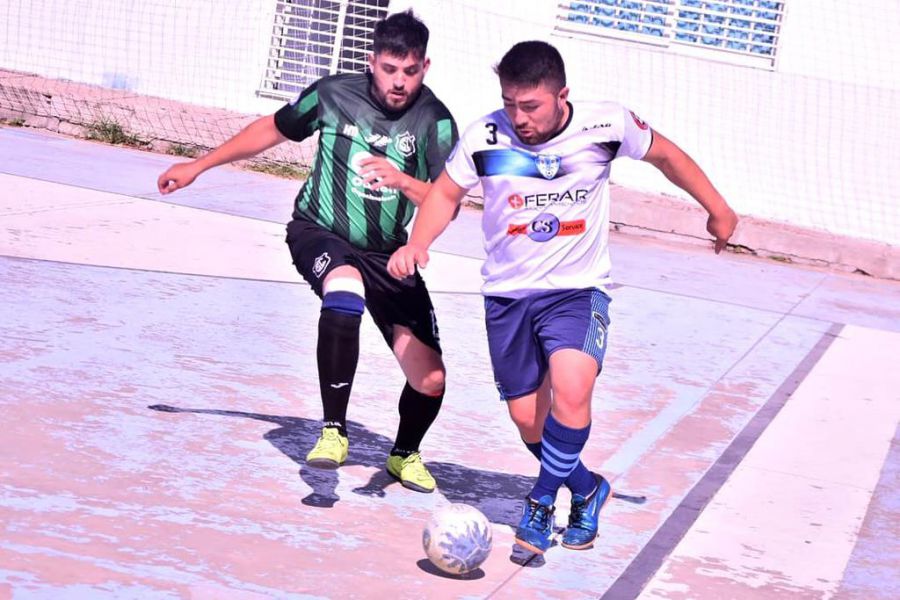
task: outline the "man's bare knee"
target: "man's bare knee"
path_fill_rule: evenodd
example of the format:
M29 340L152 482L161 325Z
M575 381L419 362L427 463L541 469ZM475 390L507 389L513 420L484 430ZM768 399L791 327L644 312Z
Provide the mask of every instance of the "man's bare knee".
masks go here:
M543 431L543 423L539 423L534 419L525 419L518 422L514 417L513 422L517 427L521 438L527 443L539 442L541 439Z
M572 395L562 394L553 398L553 413L558 422L566 426L580 428L591 422L591 399L589 393L580 392Z
M437 369L427 373L417 380L409 382L412 388L421 393L428 396L439 396L444 392L445 386L445 378L446 374L443 369Z
M510 401L509 410L511 419L518 429L521 437L527 442L532 442L539 441L542 435L544 420L544 415L537 411L533 400L519 399Z

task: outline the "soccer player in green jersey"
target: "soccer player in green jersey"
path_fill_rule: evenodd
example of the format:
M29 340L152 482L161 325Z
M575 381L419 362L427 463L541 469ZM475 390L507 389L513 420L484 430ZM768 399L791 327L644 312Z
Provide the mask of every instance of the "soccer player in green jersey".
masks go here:
M198 175L213 167L255 155L287 140L300 141L318 132L318 147L311 174L296 197L286 239L296 268L322 300L318 330L317 361L324 416L322 434L306 458L309 465L335 469L347 459L349 444L346 426L347 407L359 356L359 328L366 307L397 359L407 381L399 400L400 420L395 444L387 460L387 471L409 489L431 493L437 485L418 453L421 441L438 414L444 394L445 372L433 306L421 277L397 281L385 269L391 253L406 243L406 226L440 172L457 139L457 128L448 110L422 82L431 62L426 56L429 29L409 11L394 14L376 24L369 73L333 75L319 79L274 114L260 118L214 150L193 161L173 165L158 178L159 191L165 195L191 184Z

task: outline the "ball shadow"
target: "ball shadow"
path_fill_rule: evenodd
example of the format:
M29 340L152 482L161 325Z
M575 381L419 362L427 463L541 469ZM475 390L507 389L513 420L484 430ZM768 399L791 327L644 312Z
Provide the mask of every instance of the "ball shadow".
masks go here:
M437 567L427 558L422 558L416 564L421 570L429 574L448 579L457 580L477 580L485 577L485 573L480 567L466 573L457 575L443 571Z

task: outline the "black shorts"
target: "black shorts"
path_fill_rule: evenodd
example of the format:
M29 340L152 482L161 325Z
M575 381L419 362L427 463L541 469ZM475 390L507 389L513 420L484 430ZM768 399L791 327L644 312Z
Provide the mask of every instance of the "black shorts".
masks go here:
M441 354L438 328L432 303L424 282L417 272L414 277L397 280L388 273L387 268L390 253L361 249L317 224L301 219L296 219L287 224L287 241L295 267L318 296L322 299L322 284L330 271L339 266L346 265L353 266L361 273L364 286L366 307L390 348L393 348L393 325L408 327L416 338Z

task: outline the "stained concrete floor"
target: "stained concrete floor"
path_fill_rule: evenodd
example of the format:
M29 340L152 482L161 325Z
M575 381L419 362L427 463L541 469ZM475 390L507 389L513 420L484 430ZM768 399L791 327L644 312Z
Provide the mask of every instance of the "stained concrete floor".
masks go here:
M539 560L512 547L512 528L538 466L519 441L492 384L479 294L480 212L466 209L435 247L433 263L425 273L434 298L449 370L445 405L422 450L440 486L434 495L415 494L394 483L382 469L395 432L402 375L370 320L364 319L360 365L349 410L351 447L349 462L336 472L311 469L302 460L321 427L314 354L318 301L294 271L282 238L298 183L226 167L204 174L192 187L164 199L155 191L155 178L174 158L6 127L0 133L0 401L5 419L0 446L0 596L16 598L683 598L895 598L900 596L900 369L900 284L613 234L615 280L609 353L595 393L593 434L583 460L610 478L618 495L604 510L600 538L592 551L572 552L556 545ZM421 529L431 512L450 501L478 507L493 523L494 550L481 568L461 579L443 575L428 563L421 547Z

